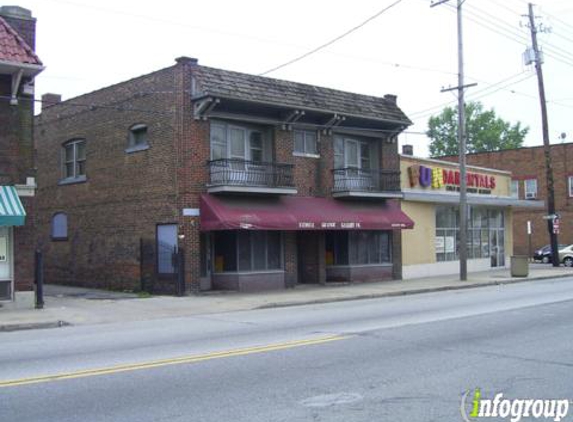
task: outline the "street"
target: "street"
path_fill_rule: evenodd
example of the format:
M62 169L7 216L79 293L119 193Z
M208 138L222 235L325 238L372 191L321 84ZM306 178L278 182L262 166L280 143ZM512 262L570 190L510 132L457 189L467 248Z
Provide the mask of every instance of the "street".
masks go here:
M502 392L508 398L573 399L573 278L549 280L463 290L374 299L146 321L0 333L0 422L56 421L454 421L463 420L460 412L461 398L466 391L480 388L484 398ZM573 409L565 420L573 420Z

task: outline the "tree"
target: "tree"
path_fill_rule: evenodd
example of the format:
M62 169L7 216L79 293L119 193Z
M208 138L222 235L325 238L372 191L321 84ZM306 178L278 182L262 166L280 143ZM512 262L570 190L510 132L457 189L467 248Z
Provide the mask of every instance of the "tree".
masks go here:
M519 121L514 126L498 117L493 109L484 111L483 106L480 102L468 102L465 107L466 115L467 153L495 151L521 147L525 137L529 131L529 127L522 128ZM429 148L431 157L459 154L457 133L458 129L458 110L447 106L440 114L429 118L427 136L432 140Z

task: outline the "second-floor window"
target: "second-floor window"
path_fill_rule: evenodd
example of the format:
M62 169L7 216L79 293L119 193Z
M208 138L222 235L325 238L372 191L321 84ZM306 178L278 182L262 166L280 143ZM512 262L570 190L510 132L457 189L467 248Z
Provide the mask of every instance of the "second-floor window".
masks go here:
M524 182L525 199L533 199L537 198L537 180L535 179L525 179Z
M129 128L128 141L126 152L134 152L144 150L149 148L148 139L148 127L144 124L135 124Z
M317 142L317 134L315 131L301 130L294 130L294 153L313 155L318 155Z
M517 180L513 180L511 181L510 192L510 196L514 198L519 198L519 181Z
M568 176L568 191L569 197L573 197L573 176Z
M68 142L63 145L62 159L63 163L62 170L62 175L63 179L72 180L85 179L85 166L86 162L85 145L85 139L77 139Z
M257 162L265 162L268 151L263 130L245 126L222 123L212 123L210 140L212 160L225 159L236 159Z
M337 137L334 141L334 169L340 169L345 168L367 170L371 170L371 161L372 155L370 143L350 138Z

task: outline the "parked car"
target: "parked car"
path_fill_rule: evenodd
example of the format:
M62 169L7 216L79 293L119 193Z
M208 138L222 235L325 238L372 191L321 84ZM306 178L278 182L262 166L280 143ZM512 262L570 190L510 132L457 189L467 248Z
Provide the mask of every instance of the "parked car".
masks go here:
M544 263L549 263L552 261L551 258L551 247L550 245L546 245L541 248L535 251L533 257L534 261L540 261ZM560 250L564 248L568 246L569 245L565 245L559 244L558 247L559 252Z
M569 267L573 267L573 245L569 245L569 246L559 250L559 261L565 266Z

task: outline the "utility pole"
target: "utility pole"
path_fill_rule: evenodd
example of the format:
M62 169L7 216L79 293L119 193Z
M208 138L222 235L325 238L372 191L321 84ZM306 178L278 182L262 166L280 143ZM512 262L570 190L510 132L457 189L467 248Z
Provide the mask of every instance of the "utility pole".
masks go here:
M547 216L552 258L552 263L554 267L559 267L558 244L558 240L556 231L553 224L556 217L553 174L551 158L549 134L547 109L542 68L542 60L537 41L537 34L538 30L535 22L535 18L533 10L533 4L529 3L529 25L531 33L532 42L532 46L534 54L534 59L538 82L538 87L541 107L542 127L542 132L544 149L546 173L547 185Z
M460 281L467 281L467 222L468 218L467 193L466 158L466 125L465 110L464 89L470 86L474 86L476 84L464 85L463 35L462 28L462 5L465 0L457 0L457 24L458 46L458 86L454 88L442 89L442 92L454 90L458 90L458 131L460 183L459 222L459 242L458 246L460 265L459 269L460 277ZM440 0L430 6L434 7L450 0Z

